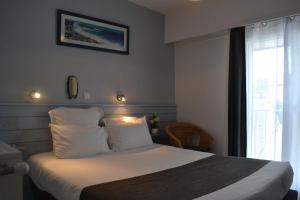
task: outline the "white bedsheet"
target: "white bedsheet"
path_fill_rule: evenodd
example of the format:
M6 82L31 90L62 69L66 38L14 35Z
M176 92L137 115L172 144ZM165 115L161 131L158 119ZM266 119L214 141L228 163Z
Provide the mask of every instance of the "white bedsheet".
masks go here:
M154 144L150 146L117 153L109 153L87 158L75 159L56 159L52 152L38 154L31 157L28 162L31 168L30 175L35 184L42 190L49 192L58 200L79 200L81 191L84 187L106 182L129 178L159 171L180 166L213 155L213 154L180 149L168 146ZM289 188L292 182L293 172L289 163L277 162L270 162L262 168L251 175L237 182L222 189L204 196L197 198L197 200L250 200L254 199L267 200L281 200Z

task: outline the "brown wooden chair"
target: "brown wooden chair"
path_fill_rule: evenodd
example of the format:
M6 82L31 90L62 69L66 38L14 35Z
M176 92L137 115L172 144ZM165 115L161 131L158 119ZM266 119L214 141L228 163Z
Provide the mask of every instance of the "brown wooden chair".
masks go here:
M171 144L176 147L195 150L201 151L210 152L212 151L213 139L208 133L199 127L193 124L182 122L175 122L170 124L165 128L168 135L169 135Z

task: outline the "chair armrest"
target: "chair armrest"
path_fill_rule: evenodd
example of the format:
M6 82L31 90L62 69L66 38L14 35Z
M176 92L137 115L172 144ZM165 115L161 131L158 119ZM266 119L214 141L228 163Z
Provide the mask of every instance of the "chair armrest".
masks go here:
M169 135L171 141L171 145L172 144L176 147L183 148L183 146L180 140L177 138L171 133L167 131L168 136Z

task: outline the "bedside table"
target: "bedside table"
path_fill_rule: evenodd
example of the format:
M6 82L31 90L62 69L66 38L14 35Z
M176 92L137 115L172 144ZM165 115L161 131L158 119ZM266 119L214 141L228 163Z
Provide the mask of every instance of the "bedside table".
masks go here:
M169 140L169 136L163 133L162 133L155 135L151 135L153 142L159 144L167 145L171 145Z
M26 164L22 162L22 153L18 150L12 147L1 141L0 142L0 199L3 200L22 200L23 198L23 186L22 179L24 178L21 176L30 170Z

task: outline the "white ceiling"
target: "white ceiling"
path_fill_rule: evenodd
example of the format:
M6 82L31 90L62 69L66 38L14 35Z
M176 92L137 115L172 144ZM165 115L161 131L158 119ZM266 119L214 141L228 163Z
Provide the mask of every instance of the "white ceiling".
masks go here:
M129 1L136 4L159 12L164 14L169 10L177 8L182 6L199 3L200 2L192 2L188 0L127 0Z

